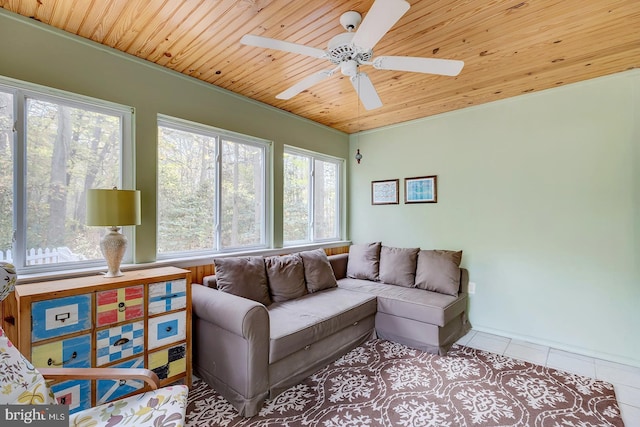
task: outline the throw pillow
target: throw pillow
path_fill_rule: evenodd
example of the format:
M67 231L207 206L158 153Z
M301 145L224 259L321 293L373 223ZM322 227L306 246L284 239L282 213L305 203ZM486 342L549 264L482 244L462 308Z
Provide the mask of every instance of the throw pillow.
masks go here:
M458 295L460 283L460 270L459 266L461 262L462 251L432 250L421 250L418 254L415 284L417 288L433 291L454 296Z
M416 269L419 248L399 248L382 246L380 254L380 258L379 277L380 281L389 284L407 287L415 287Z
M264 261L262 257L258 256L242 257L214 258L217 286L219 290L256 301L265 305L271 304Z
M338 286L333 270L324 249L317 249L315 250L299 252L303 262L307 292L311 293Z
M378 281L379 279L379 260L380 256L381 242L373 242L375 243L361 244L354 244L349 247L349 251L347 269L347 277L351 278Z
M291 254L293 255L275 256L265 258L265 263L271 296L273 302L280 302L294 299L307 294L307 290L305 280L303 262L301 256L297 254Z

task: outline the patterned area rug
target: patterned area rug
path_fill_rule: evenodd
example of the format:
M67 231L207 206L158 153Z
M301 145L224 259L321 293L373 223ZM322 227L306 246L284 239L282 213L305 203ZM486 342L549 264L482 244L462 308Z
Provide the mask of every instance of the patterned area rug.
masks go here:
M454 346L446 357L429 354L383 340L371 340L266 403L259 414L251 418L243 418L221 397L201 380L196 381L189 395L187 426L271 426L320 426L327 427L370 426L443 427L474 426L624 426L613 387L608 383L461 346Z

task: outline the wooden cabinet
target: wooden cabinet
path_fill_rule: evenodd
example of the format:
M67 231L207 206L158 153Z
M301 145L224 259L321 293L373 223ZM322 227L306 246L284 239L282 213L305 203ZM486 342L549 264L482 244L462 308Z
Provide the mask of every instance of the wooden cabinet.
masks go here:
M15 294L18 306L18 343L20 351L37 367L143 367L153 370L161 380L161 386L180 382L191 386L191 313L190 272L173 266L128 272L117 278L106 278L101 275L43 282L16 286ZM70 405L70 413L132 394L145 385L141 381L112 379L84 381L65 381L52 385L56 398L62 403Z

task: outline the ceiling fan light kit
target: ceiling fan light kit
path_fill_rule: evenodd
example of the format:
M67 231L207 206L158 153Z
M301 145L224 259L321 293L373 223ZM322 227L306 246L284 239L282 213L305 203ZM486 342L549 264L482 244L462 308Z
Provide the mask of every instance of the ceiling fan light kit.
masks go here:
M357 11L348 11L341 15L340 22L347 32L336 35L328 42L328 51L295 43L249 34L242 37L241 43L250 46L273 49L328 60L337 66L329 70L322 70L303 79L286 90L278 94L276 98L286 100L295 96L335 74L339 69L343 75L348 76L365 109L370 110L381 107L383 105L372 82L366 73L360 71L360 65L372 65L374 69L423 73L450 76L457 76L464 66L464 61L404 56L387 56L373 57L373 49L378 42L411 7L406 0L375 0L364 20Z

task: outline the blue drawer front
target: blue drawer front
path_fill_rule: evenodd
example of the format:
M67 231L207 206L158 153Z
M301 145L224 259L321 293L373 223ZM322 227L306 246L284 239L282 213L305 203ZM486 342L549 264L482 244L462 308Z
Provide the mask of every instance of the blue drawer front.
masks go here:
M102 404L114 400L143 388L144 386L144 381L128 379L129 380L108 379L110 380L97 380L97 404ZM136 358L111 366L114 368L144 368L144 362L143 358Z
M79 411L87 409L91 407L91 382L88 380L69 380L50 386L58 403L70 406L69 407L69 413L73 414Z
M158 314L164 312L180 309L186 307L186 279L180 279L178 280L155 283L149 286L149 314Z
M81 295L36 302L32 304L32 341L37 341L52 338L66 334L87 330L91 329L91 294Z
M138 354L144 353L144 322L135 322L128 324L104 330L97 331L96 336L96 364L99 366Z

